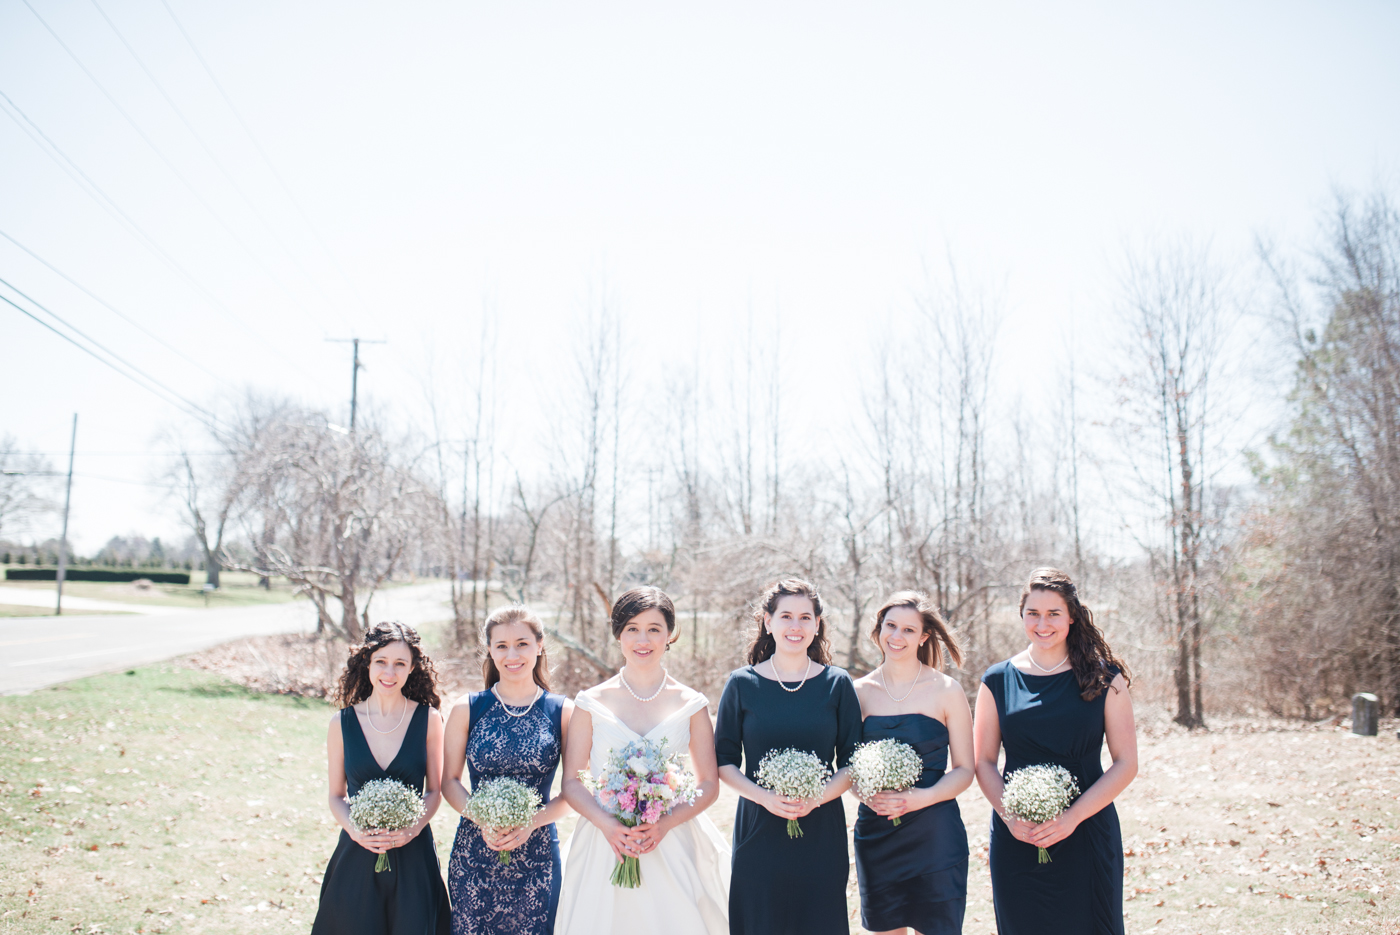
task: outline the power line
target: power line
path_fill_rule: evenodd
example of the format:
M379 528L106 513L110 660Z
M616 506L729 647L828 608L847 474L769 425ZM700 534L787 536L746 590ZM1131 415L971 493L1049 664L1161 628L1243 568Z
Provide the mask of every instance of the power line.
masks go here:
M125 314L98 296L1 229L0 235L57 275L98 303L149 338L165 347L185 361L221 383L225 381L202 364L186 355L178 349Z
M109 349L1 277L0 284L4 285L100 350L174 399L168 398L92 350L52 326L7 297L0 294L0 299L134 382L178 408L186 409L187 413L207 421L206 424L218 425L218 418Z
M238 183L176 103L160 81L147 65L97 0L89 0L191 135L254 215L268 232L295 267L329 304L334 302L307 271L255 203Z
M286 286L267 265L264 260L239 237L228 223L198 191L154 142L140 127L94 74L59 36L28 0L21 0L62 48L147 145L189 192L223 228L233 242L239 246L251 259L261 267L265 275L296 303L296 298Z
M170 255L94 181L21 109L0 89L0 99L8 105L7 114L57 164L95 201L154 254L182 277L218 311L240 328L249 331L254 330Z
M318 227L310 218L301 203L276 167L266 150L241 113L167 0L160 1L212 83L278 183L339 274L341 278L363 308L364 302L354 282L341 265L336 255L325 241Z

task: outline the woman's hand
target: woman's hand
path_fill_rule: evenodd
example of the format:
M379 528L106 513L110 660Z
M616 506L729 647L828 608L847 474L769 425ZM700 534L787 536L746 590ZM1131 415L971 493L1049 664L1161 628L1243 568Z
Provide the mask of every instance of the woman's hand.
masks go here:
M911 802L907 792L882 791L870 797L865 803L878 815L889 818L901 817L918 807Z
M766 810L777 817L788 819L797 819L807 814L814 808L815 804L806 805L804 809L804 800L779 795L765 789L765 794L759 802Z
M999 814L1005 825L1015 839L1030 844L1034 843L1032 836L1038 826L1034 823L1019 818L1007 810Z
M497 852L506 851L512 851L524 845L534 830L533 822L528 826L513 828L494 829L480 828L484 844L491 850Z
M395 842L397 836L405 832L363 831L357 829L346 831L355 842L365 849L377 854L382 854L392 848L402 846Z
M1068 811L1062 813L1054 819L1033 826L1029 837L1022 840L1040 847L1048 847L1063 840L1071 835L1076 829L1079 823Z
M638 838L640 849L638 853L643 854L653 851L664 838L671 828L666 819L670 816L665 816L655 824L641 823L631 830L640 833Z
M613 818L610 823L599 828L605 838L619 860L629 857L637 857L641 852L641 835L639 831L640 826L630 828Z

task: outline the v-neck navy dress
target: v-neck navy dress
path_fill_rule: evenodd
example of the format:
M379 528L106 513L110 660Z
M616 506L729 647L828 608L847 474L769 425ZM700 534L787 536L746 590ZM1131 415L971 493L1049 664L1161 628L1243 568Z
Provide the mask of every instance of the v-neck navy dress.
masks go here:
M317 914L311 935L450 935L450 909L430 826L425 828L405 846L387 851L392 870L376 873L374 868L378 855L358 845L343 828L324 875ZM426 784L428 706L418 704L398 752L387 768L381 768L372 754L353 708L342 709L340 719L348 793L352 798L364 783L376 779L394 779L422 793Z
M997 814L992 813L989 858L997 929L1003 935L1123 935L1122 909L1124 861L1119 820L1112 803L1081 823L1070 836L1048 848L1052 863L1039 864L1037 847L1015 839ZM1104 706L1110 687L1092 701L1084 701L1072 670L1050 675L1025 674L1007 660L990 667L981 679L995 701L1005 757L1003 777L1024 766L1046 764L1063 766L1075 777L1082 794L1102 775L1101 754L1104 742Z
M732 874L729 898L730 935L846 935L850 931L845 897L850 868L844 808L840 798L821 805L799 820L803 837L789 838L786 821L746 798L739 798L733 831ZM759 763L770 750L792 748L810 752L835 769L846 767L861 736L861 717L858 697L846 670L829 665L791 691L745 667L731 673L721 696L715 734L718 765L742 766L748 779L755 781Z

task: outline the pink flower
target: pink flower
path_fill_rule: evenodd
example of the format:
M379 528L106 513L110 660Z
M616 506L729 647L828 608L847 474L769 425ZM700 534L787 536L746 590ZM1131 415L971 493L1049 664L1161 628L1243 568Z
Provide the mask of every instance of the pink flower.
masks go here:
M665 775L665 783L673 790L678 789L680 785L680 777L676 774L674 770L668 770Z
M625 811L633 811L636 806L636 801L635 794L630 790L617 793L617 804Z
M643 812L643 821L650 824L659 820L662 812L662 803L658 800L653 800L647 804Z
M598 796L601 803L605 805L611 805L616 796L616 793L610 789L605 788L600 791Z

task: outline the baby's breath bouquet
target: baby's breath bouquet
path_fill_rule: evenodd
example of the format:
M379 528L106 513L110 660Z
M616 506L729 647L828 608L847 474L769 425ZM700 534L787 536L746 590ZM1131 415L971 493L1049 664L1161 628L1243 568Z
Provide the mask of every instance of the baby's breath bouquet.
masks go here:
M484 781L472 791L463 810L463 814L480 827L493 830L526 827L542 807L542 797L535 789L517 780L505 776ZM502 865L509 864L511 857L510 850L498 851L498 862Z
M815 799L821 796L832 773L823 761L812 753L791 748L770 751L760 761L756 777L759 785L783 796L801 799ZM803 833L797 819L787 819L787 831L790 838L802 837Z
M1002 797L1004 808L1019 819L1039 824L1054 819L1068 808L1080 793L1077 782L1071 773L1063 767L1044 764L1020 768L1007 776ZM1044 846L1038 849L1038 863L1044 864L1052 861Z
M356 795L349 799L350 821L363 832L401 830L413 826L424 814L424 803L418 792L397 780L379 779L364 783ZM375 867L375 873L391 870L387 852L378 855Z
M863 799L883 791L903 791L913 786L921 776L924 768L922 759L910 745L892 737L859 745L853 754L849 765L850 773L858 795ZM900 816L892 816L892 825L898 826L901 822Z

